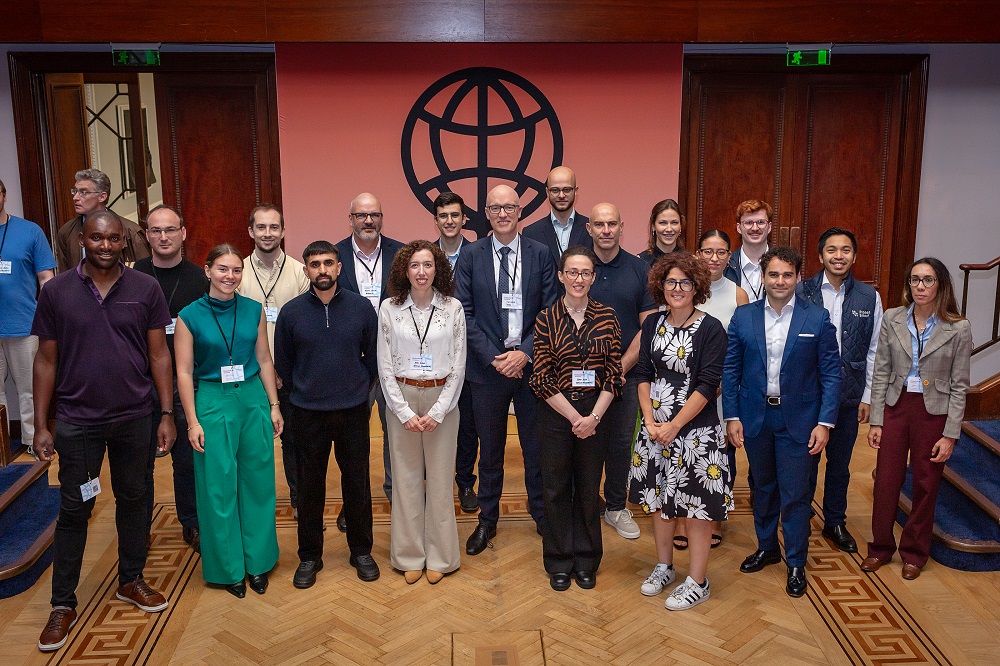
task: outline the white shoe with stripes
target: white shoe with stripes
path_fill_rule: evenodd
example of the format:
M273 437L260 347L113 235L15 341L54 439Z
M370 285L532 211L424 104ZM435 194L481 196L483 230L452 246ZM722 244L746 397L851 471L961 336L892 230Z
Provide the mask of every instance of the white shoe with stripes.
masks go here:
M675 588L668 597L665 602L665 608L669 610L684 610L689 609L707 600L710 596L710 586L707 577L704 588L689 576L688 576L685 581Z

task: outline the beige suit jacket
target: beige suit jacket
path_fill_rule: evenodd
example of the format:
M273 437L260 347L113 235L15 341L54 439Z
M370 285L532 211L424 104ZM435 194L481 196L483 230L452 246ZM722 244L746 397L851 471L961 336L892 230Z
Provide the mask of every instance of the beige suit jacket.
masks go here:
M918 367L922 385L924 404L928 413L937 415L948 414L943 436L958 439L965 410L966 394L970 384L970 362L972 345L971 326L967 319L954 322L938 321L919 359ZM884 407L895 405L901 394L912 365L911 334L907 326L907 307L898 307L886 311L881 326L873 373L870 422L874 427L883 425Z

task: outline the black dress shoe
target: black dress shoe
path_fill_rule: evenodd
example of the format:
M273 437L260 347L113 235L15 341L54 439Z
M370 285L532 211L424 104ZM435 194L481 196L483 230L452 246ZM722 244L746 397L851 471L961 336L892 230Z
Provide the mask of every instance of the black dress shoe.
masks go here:
M351 556L349 561L351 565L356 568L358 578L363 581L370 582L377 580L380 576L380 572L377 564L370 554Z
M465 513L476 513L479 507L477 494L474 489L470 487L471 488L459 488L459 497L461 510Z
M596 576L595 572L579 571L574 572L574 577L578 586L583 589L593 589L596 585Z
M195 552L200 554L200 532L198 528L192 528L184 527L182 530L182 535L184 542L190 546Z
M740 571L744 573L753 573L761 571L765 566L780 563L781 559L780 551L773 551L757 550L743 561L740 567Z
M237 583L225 586L226 591L238 598L244 598L246 594L246 585L244 581L240 581Z
M803 596L807 588L806 576L804 567L789 567L787 580L786 591L789 596L797 598Z
M842 524L837 526L825 526L821 534L828 539L840 550L844 552L851 553L859 552L856 541Z
M571 580L571 576L567 573L552 573L550 576L550 586L556 591L564 591L570 588Z
M346 534L347 524L345 515L343 505L339 512L336 520L336 524L339 531Z
M269 583L267 572L257 575L248 574L248 583L250 588L257 594L262 595L266 592Z
M323 561L321 559L313 561L302 561L298 566L293 576L293 586L299 589L305 589L310 587L316 582L316 573L323 568Z
M467 555L477 555L484 551L487 546L491 545L490 540L496 536L496 526L489 527L481 521L467 541L466 548Z

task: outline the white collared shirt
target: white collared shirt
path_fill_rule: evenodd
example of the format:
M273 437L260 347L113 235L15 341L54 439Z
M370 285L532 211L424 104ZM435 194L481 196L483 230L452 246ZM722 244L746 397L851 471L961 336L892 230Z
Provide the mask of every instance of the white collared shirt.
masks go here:
M554 212L550 212L550 219L557 237L557 243L559 247L560 255L568 249L572 230L575 220L575 210L573 208L565 226L556 218Z
M780 313L773 309L769 301L765 301L764 312L765 336L765 344L767 356L767 386L766 395L774 397L781 396L780 383L780 373L783 354L787 339L796 300L794 294L790 301L785 305Z
M739 255L739 263L742 276L741 285L747 293L749 298L750 303L760 300L765 294L762 284L762 272L758 262L750 261L746 256L742 248L738 251ZM767 249L765 246L765 253Z
M520 234L517 234L514 240L507 246L513 251L508 254L508 261L507 272L513 279L512 289L510 293L523 295L522 286L522 271L523 259L520 252ZM508 348L520 345L522 335L523 309L508 309L508 326L507 335L503 344ZM491 246L493 253L493 258L495 285L499 283L501 269L500 265L501 249L505 245L498 241L495 235L491 235ZM502 306L502 300L498 298L498 305Z
M381 235L379 235L376 248L371 255L366 255L357 245L356 240L352 234L351 240L354 253L355 276L360 294L364 295L367 287L374 284L378 286L376 295L367 297L374 309L378 313L382 287L381 283L382 275Z
M836 329L838 349L842 351L842 327L843 307L845 296L843 284L838 291L830 282L824 269L822 279L821 292L825 309L829 312L831 321ZM873 372L879 332L883 315L883 307L880 295L876 290L876 300L871 338L869 342L866 360L865 387L861 402L870 404Z

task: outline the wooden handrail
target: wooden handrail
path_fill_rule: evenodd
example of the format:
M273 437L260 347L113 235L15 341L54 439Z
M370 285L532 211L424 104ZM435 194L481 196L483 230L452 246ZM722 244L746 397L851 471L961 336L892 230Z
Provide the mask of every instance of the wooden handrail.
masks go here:
M998 257L993 260L985 264L960 264L959 268L963 271L971 271L975 270L979 271L984 270L989 270L1000 265L1000 257Z
M1000 255L989 262L984 264L960 264L959 268L964 272L964 281L961 312L963 316L967 316L967 306L970 272L975 271L986 271L1000 266ZM995 297L993 321L993 331L991 339L973 349L972 356L1000 342L1000 270L998 270Z

